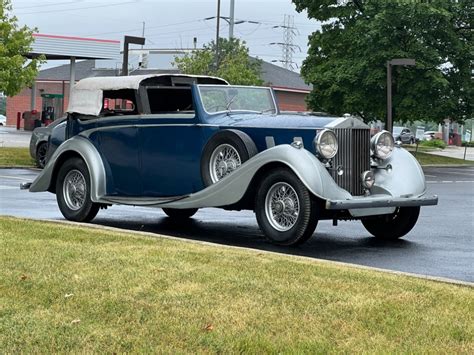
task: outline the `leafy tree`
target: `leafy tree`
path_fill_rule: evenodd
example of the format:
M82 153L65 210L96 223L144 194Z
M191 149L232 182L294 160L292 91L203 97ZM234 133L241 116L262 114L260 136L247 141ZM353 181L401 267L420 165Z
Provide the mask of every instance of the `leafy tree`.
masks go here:
M322 22L322 29L315 32L309 37L310 50L302 68L302 76L315 87L307 100L311 108L339 114L347 112L360 115L365 121L380 119L386 115L386 61L395 58L415 58L417 67L393 67L393 96L394 120L405 122L419 119L439 122L447 117L460 122L473 116L473 93L472 68L474 52L473 29L473 11L472 0L393 1L359 0L348 1L334 0L293 0L298 11L307 10L308 16Z
M181 72L185 74L204 75L208 75L220 77L235 85L260 85L264 82L260 78L260 61L254 61L249 56L249 51L244 42L234 38L228 40L224 38L219 38L219 56L216 61L216 43L213 41L203 46L203 49L195 50L190 54L187 54L183 57L175 57L175 64Z
M30 51L30 47L33 41L32 30L25 26L19 27L17 23L17 18L9 14L12 8L9 0L0 0L0 91L9 96L15 95L23 88L32 84L38 72L39 66L43 58L29 60L23 56Z

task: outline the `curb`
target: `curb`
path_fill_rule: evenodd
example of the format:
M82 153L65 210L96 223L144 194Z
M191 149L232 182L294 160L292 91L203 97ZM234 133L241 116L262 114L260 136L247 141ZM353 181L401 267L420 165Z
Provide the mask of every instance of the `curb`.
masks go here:
M23 169L27 170L42 171L43 169L31 166L0 166L0 169Z
M251 252L257 254L265 254L288 257L292 259L339 266L350 267L361 270L376 271L398 276L404 276L442 283L444 283L474 288L474 282L463 281L441 277L406 272L386 269L344 262L313 258L304 256L281 253L245 247L218 244L204 241L194 240L166 235L147 232L130 230L113 227L63 220L24 218L9 216L18 219L28 220L52 223L94 229L111 231L125 234L126 233L155 238L161 238L214 247Z

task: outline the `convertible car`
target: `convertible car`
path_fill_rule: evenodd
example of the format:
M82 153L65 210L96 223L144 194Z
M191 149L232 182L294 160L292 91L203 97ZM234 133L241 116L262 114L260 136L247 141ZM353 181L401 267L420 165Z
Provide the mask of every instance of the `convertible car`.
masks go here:
M377 238L394 239L406 235L416 224L421 206L437 204L437 196L427 196L423 171L411 154L395 144L391 133L383 131L370 138L370 128L355 117L333 117L326 115L280 114L272 89L263 87L232 86L222 79L202 76L170 75L94 78L83 79L75 85L68 109L65 139L55 139L54 129L50 143L50 158L45 168L32 184L25 185L31 192L48 191L55 193L60 210L66 219L77 221L91 221L100 209L116 204L156 207L161 208L169 217L177 220L191 218L199 208L217 207L229 210L253 210L263 234L272 242L281 245L292 245L304 242L312 235L319 220L330 219L336 225L338 220L360 220L368 231Z

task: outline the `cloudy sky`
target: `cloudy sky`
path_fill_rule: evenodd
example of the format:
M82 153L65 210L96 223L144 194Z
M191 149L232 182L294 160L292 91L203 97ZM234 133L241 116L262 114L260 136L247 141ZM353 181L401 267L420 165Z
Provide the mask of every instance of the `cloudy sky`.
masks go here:
M17 16L20 23L37 28L40 33L48 34L77 36L108 39L123 39L124 34L141 36L143 23L145 23L146 48L192 48L194 36L198 38L198 47L216 38L216 19L206 21L205 18L215 16L217 11L217 0L12 0L13 14ZM301 52L296 46L293 57L296 72L306 55L308 35L319 27L317 22L308 19L306 13L297 13L294 6L290 0L235 0L235 14L236 20L254 21L259 23L244 23L235 26L234 35L246 41L252 55L267 61L282 60L282 48L277 45L270 45L271 42L283 42L283 28L274 27L283 24L284 14L294 16L294 21L297 31L294 37L294 44L300 46ZM221 16L229 16L230 0L221 0ZM228 36L228 23L221 21L221 36Z

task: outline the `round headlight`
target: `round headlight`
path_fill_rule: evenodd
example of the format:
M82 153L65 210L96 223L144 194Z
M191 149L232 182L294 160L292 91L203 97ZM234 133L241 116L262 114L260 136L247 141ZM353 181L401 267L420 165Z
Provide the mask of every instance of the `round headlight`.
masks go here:
M371 149L374 155L378 158L384 160L390 157L394 149L394 139L391 133L387 131L382 131L373 136L371 143Z
M336 136L331 130L325 129L318 133L315 139L315 147L318 154L322 157L326 159L330 159L334 157L338 150L338 144Z

